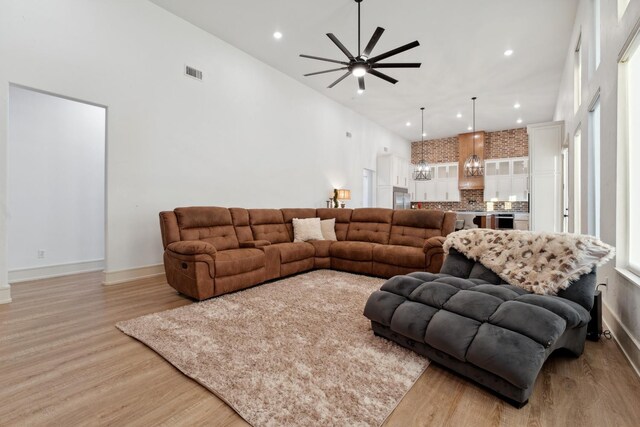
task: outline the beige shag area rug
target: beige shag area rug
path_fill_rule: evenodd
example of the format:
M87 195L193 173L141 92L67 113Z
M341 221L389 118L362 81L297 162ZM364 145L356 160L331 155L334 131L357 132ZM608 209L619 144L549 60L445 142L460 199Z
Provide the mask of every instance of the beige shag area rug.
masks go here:
M426 368L428 360L387 340L373 335L369 322L362 314L367 298L385 282L380 279L326 270L319 270L176 309L145 316L116 324L119 329L149 346L186 375L200 383L227 403L244 419L255 426L380 426Z

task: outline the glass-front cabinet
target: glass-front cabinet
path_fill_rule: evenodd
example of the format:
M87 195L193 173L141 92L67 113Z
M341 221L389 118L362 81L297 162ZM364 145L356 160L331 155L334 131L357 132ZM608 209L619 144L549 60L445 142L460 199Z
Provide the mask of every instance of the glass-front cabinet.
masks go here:
M485 178L484 201L528 201L529 164L528 157L520 158L491 159L485 161Z
M460 193L458 187L458 163L442 163L438 164L432 164L432 179L428 181L413 181L409 191L411 194L411 201L422 202L426 201L433 202L449 202L460 201Z

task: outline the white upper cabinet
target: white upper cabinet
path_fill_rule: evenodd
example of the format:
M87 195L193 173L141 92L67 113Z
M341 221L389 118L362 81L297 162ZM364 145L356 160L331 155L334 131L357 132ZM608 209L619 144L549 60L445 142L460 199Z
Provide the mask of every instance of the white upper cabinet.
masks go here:
M410 174L410 168L408 160L392 155L383 155L377 157L377 186L392 186L404 188L409 188Z
M521 158L513 158L485 160L485 180L484 201L527 201L529 189L529 162L526 156Z
M458 163L443 163L441 164L432 164L432 179L428 181L413 181L415 189L412 201L427 201L431 202L460 201L460 193L458 187Z

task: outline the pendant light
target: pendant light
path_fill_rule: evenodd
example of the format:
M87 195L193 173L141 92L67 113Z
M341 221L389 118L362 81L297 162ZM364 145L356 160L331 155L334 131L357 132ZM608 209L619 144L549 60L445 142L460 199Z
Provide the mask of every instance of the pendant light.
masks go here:
M473 107L473 129L472 136L473 150L473 154L467 158L464 164L464 174L466 177L481 176L485 175L484 174L483 160L475 153L476 138L477 138L475 126L475 107L476 97L472 97Z
M415 167L413 174L413 179L417 181L424 181L432 179L431 168L424 158L424 112L424 107L421 107L422 117L422 130L421 137L422 135L421 149L421 159Z

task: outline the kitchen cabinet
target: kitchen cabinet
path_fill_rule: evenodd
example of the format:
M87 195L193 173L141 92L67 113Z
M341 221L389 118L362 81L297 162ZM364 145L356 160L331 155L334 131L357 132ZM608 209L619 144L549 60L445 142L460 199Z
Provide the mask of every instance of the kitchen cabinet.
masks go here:
M394 155L382 155L377 158L377 186L392 186L404 188L408 188L410 179L410 168L408 160L402 158Z
M451 202L456 201L460 201L460 193L458 187L458 163L445 163L441 164L432 164L432 180L426 181L412 181L412 186L409 192L413 192L412 201L418 201L441 202L447 201Z
M530 210L529 227L532 231L562 232L563 215L561 161L562 142L565 135L564 121L530 125L526 128L529 137L530 183L531 198L529 206Z
M506 159L494 159L485 161L485 182L484 201L528 201L528 185L529 181L528 172L528 158L508 158Z
M411 169L409 163L406 159L393 155L382 155L377 157L377 167L376 171L377 179L377 198L376 205L379 207L390 208L394 207L393 193L398 189L407 189L409 193L415 193L413 186L411 185L410 174Z
M436 184L434 179L427 181L414 181L416 190L415 191L415 201L435 201L436 197Z
M529 214L527 213L515 213L514 216L514 224L513 228L517 230L529 230Z

